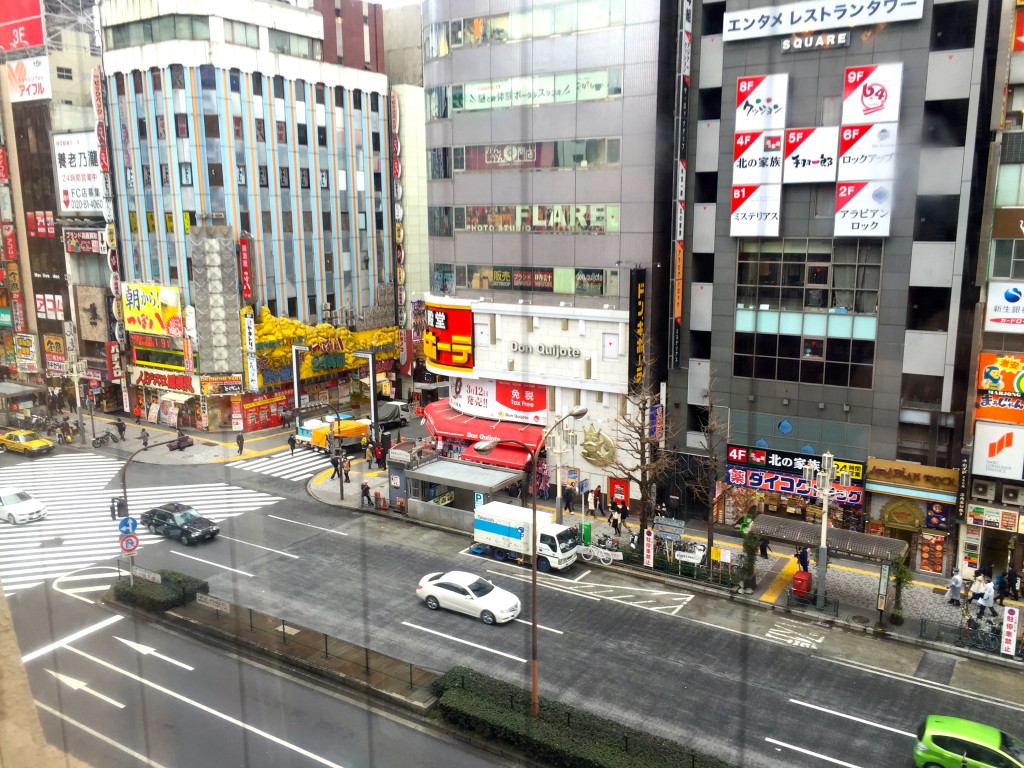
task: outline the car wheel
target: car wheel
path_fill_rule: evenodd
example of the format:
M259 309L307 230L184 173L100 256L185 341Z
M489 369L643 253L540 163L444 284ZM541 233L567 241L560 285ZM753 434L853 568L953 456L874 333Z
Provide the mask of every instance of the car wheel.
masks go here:
M12 525L16 525L16 519L14 515L12 514L8 514L7 519L8 523Z
M426 598L425 602L427 606L430 610L437 610L440 606L438 601L435 597L431 595Z
M480 615L481 620L484 624L491 625L495 624L496 621L493 613L485 610Z
M506 553L503 549L499 548L494 548L492 551L493 558L498 561L504 561L506 558Z
M189 538L186 534L182 534L179 539L182 544L186 546L188 546L190 542Z
M548 573L551 571L551 567L550 563L547 558L542 557L538 559L538 570L544 573Z
M157 528L155 524L150 524L148 527L149 532L154 535L158 534L157 533Z

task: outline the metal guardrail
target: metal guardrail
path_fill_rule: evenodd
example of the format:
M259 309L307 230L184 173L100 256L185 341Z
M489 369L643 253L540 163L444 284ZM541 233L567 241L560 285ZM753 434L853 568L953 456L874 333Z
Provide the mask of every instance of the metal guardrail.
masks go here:
M791 586L786 589L786 607L801 610L805 610L809 608L824 614L829 613L834 618L838 618L839 608L839 599L829 599L826 593L825 604L820 610L817 605L817 595L814 593L806 593L802 595L797 595Z
M654 559L653 570L659 572L707 584L711 584L730 589L739 584L740 579L736 570L730 573L727 569L721 568L709 570L707 566L683 562L678 560L672 561L656 556ZM630 566L651 570L643 565L643 558L641 554L631 551L623 550L623 563Z
M990 626L986 624L972 628L967 626L962 622L957 625L922 619L918 635L919 639L948 644L963 648L968 648L997 655L1001 655L1001 628L994 625ZM1024 648L1018 648L1016 658L1024 660Z

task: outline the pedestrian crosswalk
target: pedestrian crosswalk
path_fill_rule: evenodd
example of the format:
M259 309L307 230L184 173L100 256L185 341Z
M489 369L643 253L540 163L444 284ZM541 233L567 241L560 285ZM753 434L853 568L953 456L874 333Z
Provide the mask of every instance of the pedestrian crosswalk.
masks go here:
M292 481L300 481L313 476L322 470L331 468L330 460L326 454L308 449L299 449L293 455L289 448L265 457L239 460L226 464L230 468L240 469Z
M122 462L105 456L69 453L28 461L0 469L0 486L12 486L26 491L47 505L49 515L43 520L15 526L0 521L0 582L6 594L37 585L47 580L119 556L119 535L115 523L108 517L111 496L120 495L119 490L108 485L119 472ZM129 511L136 517L150 507L170 501L187 502L213 521L220 521L281 502L280 497L223 483L199 483L128 489ZM143 547L163 539L139 528L138 532Z

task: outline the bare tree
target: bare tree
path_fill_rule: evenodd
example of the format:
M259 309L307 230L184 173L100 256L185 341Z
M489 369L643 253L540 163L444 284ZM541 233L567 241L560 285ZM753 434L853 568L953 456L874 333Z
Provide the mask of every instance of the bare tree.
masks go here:
M651 412L653 407L661 405L660 388L652 373L656 368L655 354L649 336L644 338L642 362L645 373L641 384L637 384L627 396L626 407L616 419L616 452L607 466L612 475L626 480L640 490L638 514L641 530L650 528L655 514L657 485L665 479L674 465L672 453L660 449L663 441L672 437L663 410L660 431L652 426Z
M715 407L713 379L709 379L705 406L701 410L701 450L688 465L686 480L691 495L708 509L707 544L709 558L714 542L714 509L718 484L723 479L726 465L726 452L729 435L729 424L722 408Z

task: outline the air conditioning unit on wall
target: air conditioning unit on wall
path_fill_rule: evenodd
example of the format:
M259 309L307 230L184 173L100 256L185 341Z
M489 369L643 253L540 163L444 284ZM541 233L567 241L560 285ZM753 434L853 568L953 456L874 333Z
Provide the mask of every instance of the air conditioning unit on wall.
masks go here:
M1024 487L1005 484L1002 486L1001 499L1002 503L1011 506L1020 506L1024 505Z
M995 501L995 496L996 486L995 482L988 480L973 479L971 485L971 497L975 499L987 501Z

